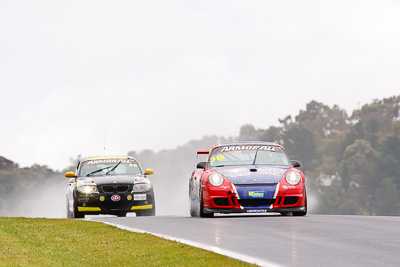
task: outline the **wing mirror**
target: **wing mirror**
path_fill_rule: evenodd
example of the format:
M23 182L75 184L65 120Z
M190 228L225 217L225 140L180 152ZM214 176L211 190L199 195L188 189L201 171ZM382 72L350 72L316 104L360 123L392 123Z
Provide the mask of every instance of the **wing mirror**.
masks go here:
M72 178L76 178L77 177L74 172L70 171L71 172L67 172L65 175L65 177L69 179Z
M154 173L155 172L151 169L146 169L145 171L145 175L150 175Z
M207 162L200 162L197 164L197 168L200 169L205 169Z
M291 160L291 163L294 165L292 166L296 168L297 167L301 167L301 165L299 161L297 160Z

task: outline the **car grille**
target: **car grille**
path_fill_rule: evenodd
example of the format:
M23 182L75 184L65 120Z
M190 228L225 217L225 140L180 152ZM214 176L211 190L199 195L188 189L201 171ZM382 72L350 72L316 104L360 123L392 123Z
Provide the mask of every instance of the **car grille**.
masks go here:
M275 203L275 199L239 199L238 201L241 206L246 207L254 207L267 206Z
M109 201L101 202L100 205L101 209L107 211L126 210L131 208L132 207L132 203L131 201L121 200L117 202Z
M284 204L285 205L292 205L297 203L298 201L298 197L285 197Z
M130 185L102 185L101 188L102 192L105 193L124 193L129 191Z
M214 203L219 206L230 206L230 204L228 200L228 198L214 198Z

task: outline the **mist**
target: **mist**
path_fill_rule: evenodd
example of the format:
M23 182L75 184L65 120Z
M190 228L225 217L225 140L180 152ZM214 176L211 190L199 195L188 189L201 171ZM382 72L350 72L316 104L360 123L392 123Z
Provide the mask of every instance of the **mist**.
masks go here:
M391 215L400 215L400 180L398 179L400 164L400 95L388 98L374 101L353 112L351 117L337 105L330 107L316 101L312 101L292 119L290 115L283 119L280 127L256 128L250 124L243 125L236 137L206 136L200 139L190 141L173 149L167 149L159 151L145 150L131 150L127 154L136 158L144 169L149 168L154 169L154 174L149 176L154 188L157 215L168 215L189 216L189 179L198 162L206 161L206 155L197 155L196 150L207 150L216 144L240 140L257 141L266 141L277 140L284 147L291 159L299 160L301 164L300 170L305 174L308 197L308 208L310 213L337 214ZM19 168L17 164L0 156L0 215L5 216L21 216L59 218L65 217L66 189L68 180L64 178L64 173L54 171L45 166L34 165L30 168Z
M206 150L218 143L231 141L235 138L227 138L216 136L206 136L199 140L193 140L175 149L164 150L157 152L149 150L144 150L139 152L131 151L128 154L137 158L143 169L150 168L154 170L154 174L148 176L153 186L155 199L156 213L157 216L171 215L172 216L190 216L189 207L189 180L198 163L207 160L207 155L197 155L197 150ZM27 184L18 189L14 187L15 193L6 195L3 199L3 207L0 212L0 216L25 217L66 218L66 191L68 184L68 180L64 176L64 172L70 169L66 168L63 172L57 172L38 177L36 176L29 177L22 175L21 181L17 184ZM308 209L311 213L318 208L318 194L313 187L307 187L308 201ZM241 136L246 135L251 139L249 132L240 134ZM128 213L129 217L135 216L134 213ZM71 164L75 164L73 159L71 159ZM38 166L32 169L40 169ZM247 128L243 126L242 131ZM71 166L70 171L74 168ZM20 170L28 170L26 168Z
M310 100L321 101L331 106L337 104L349 111L372 100L398 94L400 86L398 75L400 71L400 35L396 34L400 23L400 4L394 0L268 1L256 0L246 3L237 0L225 1L108 1L102 0L38 1L20 0L16 1L0 1L0 35L3 39L0 43L0 85L3 102L0 108L0 117L7 130L0 132L1 155L19 162L21 166L46 165L53 169L62 169L70 157L79 154L90 155L103 154L104 140L106 135L107 154L126 154L128 149L157 151L170 149L207 135L233 136L241 125L250 123L258 127L277 125L279 119L295 114Z

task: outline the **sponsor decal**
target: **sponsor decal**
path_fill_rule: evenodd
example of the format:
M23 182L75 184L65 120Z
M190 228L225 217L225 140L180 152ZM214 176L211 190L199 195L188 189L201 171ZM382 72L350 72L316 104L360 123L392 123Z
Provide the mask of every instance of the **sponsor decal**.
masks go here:
M251 175L250 171L246 168L237 168L233 169L228 169L224 170L224 175L228 177L234 178L235 177L245 176L249 176Z
M287 189L288 187L285 185L282 186L283 189Z
M84 196L82 197L78 197L78 201L81 202L88 202L89 200L89 196Z
M84 166L87 166L99 164L109 164L116 163L114 164L121 162L121 164L134 164L134 161L130 159L102 159L100 160L94 160L88 161L84 163Z
M111 200L115 202L120 201L121 197L118 195L113 195L111 198Z
M260 167L259 169L258 167L258 173L267 175L280 176L281 176L284 171L285 170L283 170L279 168Z
M249 209L251 210L246 210L247 213L265 213L269 211L266 209Z
M141 201L146 200L146 194L135 194L134 196L134 200L137 201Z
M265 146L256 145L250 146L252 145L243 146L237 145L239 146L227 146L221 147L221 149L216 153L229 152L233 151L252 150L261 150L274 152L278 152L278 147L273 146L269 146L263 145Z
M263 198L264 196L264 192L262 191L249 191L249 198Z

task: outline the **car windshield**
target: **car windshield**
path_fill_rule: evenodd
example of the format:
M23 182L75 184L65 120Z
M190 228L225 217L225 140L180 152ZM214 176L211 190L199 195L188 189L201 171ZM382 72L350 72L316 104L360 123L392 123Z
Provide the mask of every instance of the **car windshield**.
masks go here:
M209 167L222 167L226 166L247 165L280 165L289 166L289 160L284 152L281 148L276 146L262 145L233 145L231 146L223 146L215 148L212 152L209 159Z
M89 160L82 163L79 173L79 176L95 176L116 175L138 175L143 174L138 164L135 160L129 159L101 159L99 160Z

